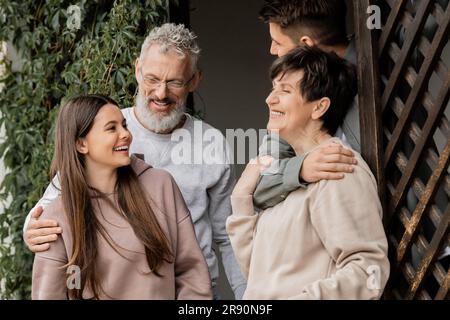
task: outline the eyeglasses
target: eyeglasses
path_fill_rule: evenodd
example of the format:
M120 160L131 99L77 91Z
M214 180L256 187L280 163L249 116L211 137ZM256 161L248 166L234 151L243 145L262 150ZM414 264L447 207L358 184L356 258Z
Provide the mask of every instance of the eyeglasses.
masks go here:
M184 82L179 80L162 81L159 79L152 77L146 77L142 74L142 70L140 70L141 76L143 80L145 86L150 89L154 89L159 88L160 84L165 84L168 89L171 90L179 90L183 88L191 82L195 75L195 73L192 75L190 79Z

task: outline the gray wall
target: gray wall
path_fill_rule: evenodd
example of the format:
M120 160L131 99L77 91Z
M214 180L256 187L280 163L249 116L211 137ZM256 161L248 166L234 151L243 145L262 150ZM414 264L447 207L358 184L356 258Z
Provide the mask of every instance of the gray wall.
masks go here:
M265 128L268 112L264 101L269 92L271 86L267 71L273 59L269 53L270 38L268 32L268 27L262 22L258 20L258 11L261 5L261 0L230 1L212 0L191 0L191 27L197 33L202 52L200 60L200 66L203 71L203 79L198 91L202 99L198 95L194 96L196 107L205 111L205 120L225 133L225 128Z

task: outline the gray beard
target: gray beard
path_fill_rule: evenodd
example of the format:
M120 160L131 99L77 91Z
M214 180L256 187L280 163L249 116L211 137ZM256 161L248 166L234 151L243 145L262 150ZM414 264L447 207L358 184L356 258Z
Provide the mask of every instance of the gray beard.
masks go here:
M163 133L172 131L182 120L186 109L184 101L178 104L170 111L168 115L163 116L159 113L152 110L148 107L148 104L151 99L145 98L140 94L138 93L135 100L136 108L136 112L139 119L143 124L146 128L156 133Z

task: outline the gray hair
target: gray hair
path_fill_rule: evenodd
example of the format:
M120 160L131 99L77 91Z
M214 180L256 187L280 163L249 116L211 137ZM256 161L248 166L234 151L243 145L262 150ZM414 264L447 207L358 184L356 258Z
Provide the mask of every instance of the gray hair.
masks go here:
M195 39L197 38L194 32L190 31L182 24L176 25L172 23L166 23L158 27L154 28L145 39L141 49L140 60L142 60L147 50L151 45L156 44L160 45L160 52L166 53L170 50L173 50L183 58L188 54L190 56L193 69L197 70L197 64L200 53L200 49Z

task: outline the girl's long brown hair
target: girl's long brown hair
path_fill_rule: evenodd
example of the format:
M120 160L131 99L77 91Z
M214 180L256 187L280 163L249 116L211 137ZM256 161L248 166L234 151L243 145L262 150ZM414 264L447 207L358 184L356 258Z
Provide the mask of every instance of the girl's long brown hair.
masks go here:
M81 289L69 290L69 294L72 298L81 299L84 288L87 284L92 291L95 299L99 298L100 293L104 293L99 279L96 261L98 248L98 235L103 236L115 249L111 239L97 218L92 201L99 197L103 197L101 193L90 187L87 182L87 174L85 166L85 156L77 151L76 144L78 139L85 137L93 126L94 118L102 107L107 104L118 104L111 99L100 95L86 95L72 98L61 109L58 116L55 139L55 150L51 170L52 177L57 173L60 178L62 202L72 233L73 241L72 254L67 265L75 265L81 268ZM130 165L117 169L117 177L116 188L117 192L116 209L127 219L139 240L144 244L149 269L159 277L158 269L164 261L171 263L173 256L167 239L156 218L146 194L140 184L137 176Z

